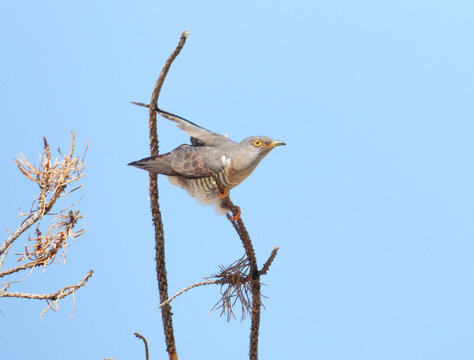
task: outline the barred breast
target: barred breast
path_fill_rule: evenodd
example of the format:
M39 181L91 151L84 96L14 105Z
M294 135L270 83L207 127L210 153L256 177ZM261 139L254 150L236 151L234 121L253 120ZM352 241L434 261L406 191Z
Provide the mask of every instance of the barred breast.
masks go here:
M225 214L228 210L225 200L224 200L217 195L217 185L213 177L208 177L193 179L175 176L168 176L169 181L174 185L179 186L188 192L191 196L195 198L200 202L207 205L216 205L216 211L221 214ZM224 187L230 190L239 184L231 182L227 177L224 169L216 174L219 181Z

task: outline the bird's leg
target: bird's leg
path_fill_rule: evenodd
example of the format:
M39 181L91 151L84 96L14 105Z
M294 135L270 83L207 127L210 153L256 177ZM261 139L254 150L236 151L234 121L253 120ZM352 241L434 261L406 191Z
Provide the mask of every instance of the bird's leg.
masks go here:
M232 217L228 212L227 217L227 218L232 221L236 221L240 219L241 213L240 207L234 205L230 199L229 194L229 189L228 189L221 184L218 178L215 174L211 172L210 175L214 180L215 184L217 188L217 195L221 198L225 200L226 206L232 214Z
M218 187L217 191L217 195L221 198L225 198L229 196L229 190L227 188L223 187L222 186L223 191L222 193L220 187Z
M215 186L216 186L217 190L217 195L221 198L223 199L228 198L229 194L229 190L222 185L215 173L211 172L210 171L210 176L213 178Z

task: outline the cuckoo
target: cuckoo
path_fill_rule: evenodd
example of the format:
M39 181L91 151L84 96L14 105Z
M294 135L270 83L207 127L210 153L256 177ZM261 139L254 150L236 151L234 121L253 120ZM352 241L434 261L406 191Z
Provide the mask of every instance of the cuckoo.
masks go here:
M171 183L182 188L199 201L207 205L215 205L217 213L224 214L230 211L226 198L230 190L238 185L249 176L264 157L276 146L286 145L283 141L275 140L265 136L250 136L238 143L231 140L227 136L215 133L183 118L157 108L156 112L165 118L176 123L178 127L187 133L190 137L191 145L183 144L170 152L145 158L130 163L129 165L155 173L166 175ZM237 220L240 216L240 209L236 208L231 220ZM141 106L149 107L149 105L138 103L132 103Z

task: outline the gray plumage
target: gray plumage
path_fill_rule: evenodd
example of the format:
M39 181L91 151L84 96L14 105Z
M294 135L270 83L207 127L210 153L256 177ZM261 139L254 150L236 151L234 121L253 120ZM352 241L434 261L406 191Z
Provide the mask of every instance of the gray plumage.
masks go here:
M219 196L217 185L211 174L215 175L223 187L230 191L251 174L262 159L276 146L285 145L283 141L277 141L265 136L251 136L238 143L231 140L227 137L210 131L180 117L157 108L156 111L165 118L174 122L191 137L191 145L183 144L168 153L145 158L128 164L151 172L167 175L171 183L184 189L192 196L204 204L215 205L218 213L225 213L229 210L224 199ZM139 103L132 103L141 106L149 107L148 105Z

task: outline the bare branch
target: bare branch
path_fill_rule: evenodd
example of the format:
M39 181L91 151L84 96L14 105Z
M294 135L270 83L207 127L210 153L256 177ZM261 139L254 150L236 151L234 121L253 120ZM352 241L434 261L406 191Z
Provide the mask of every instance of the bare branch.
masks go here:
M42 264L36 264L29 262L30 263L23 264L19 266L8 269L2 272L0 272L0 278L6 276L23 270L30 269L37 266L39 266Z
M163 224L158 200L159 196L158 189L157 174L149 173L149 189L152 217L155 230L155 252L156 268L160 298L160 304L168 299L168 287L165 258L165 246ZM150 151L152 156L158 154L158 143L156 114L155 108L157 107L160 92L165 79L171 65L182 49L189 34L189 31L184 31L177 46L165 63L159 76L156 82L151 96L149 113ZM171 306L168 304L161 308L162 318L165 336L166 345L170 360L177 360L177 354L172 319Z
M146 338L137 332L134 333L134 334L137 338L141 339L144 343L145 348L145 352L146 360L149 360L149 351L148 344Z
M181 36L181 37L177 46L173 52L166 61L156 82L154 88L150 101L149 112L150 146L151 156L158 155L158 143L156 121L156 112L155 110L158 106L158 101L161 90L168 72L172 64L181 51L184 45L189 34L189 31L184 31Z
M93 274L93 272L91 269L86 275L79 283L72 285L67 286L59 290L54 293L48 294L31 294L15 292L0 292L0 297L10 297L21 298L34 299L41 300L52 301L43 311L40 315L40 317L49 309L54 305L57 306L57 302L61 299L69 295L74 292L85 284Z
M44 212L44 198L40 196L39 200L38 209L28 217L14 233L10 235L4 243L0 247L0 255L2 255L13 243L20 235L35 223L43 216Z

